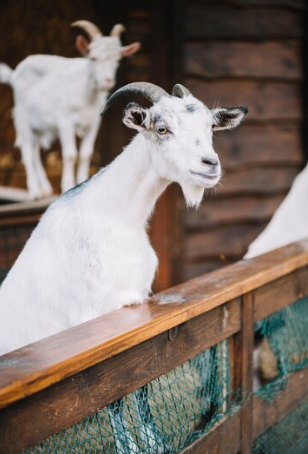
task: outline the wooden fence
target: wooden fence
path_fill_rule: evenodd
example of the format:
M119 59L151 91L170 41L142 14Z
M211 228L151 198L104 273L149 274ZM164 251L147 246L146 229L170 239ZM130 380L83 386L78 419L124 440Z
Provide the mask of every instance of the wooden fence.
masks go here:
M248 261L242 261L185 283L156 295L151 301L139 306L121 309L0 357L0 454L17 453L78 422L87 416L146 384L223 340L229 339L231 382L234 389L244 389L250 393L253 386L253 360L254 326L256 322L289 305L298 299L308 294L308 240L304 240ZM270 404L256 395L234 413L220 420L206 435L184 449L181 453L221 453L225 454L250 453L253 442L260 434L294 410L308 393L308 369L290 374L287 388ZM159 304L162 299L173 303Z

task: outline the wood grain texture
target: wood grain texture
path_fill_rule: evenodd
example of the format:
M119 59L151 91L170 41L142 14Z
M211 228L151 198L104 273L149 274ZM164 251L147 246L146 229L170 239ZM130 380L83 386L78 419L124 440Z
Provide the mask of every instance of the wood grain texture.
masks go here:
M216 195L218 197L234 195L242 196L245 195L260 195L267 196L275 194L286 193L291 186L295 178L300 171L300 167L287 166L289 167L250 168L246 169L240 169L237 171L228 171L223 178L221 184L222 188L218 188Z
M234 259L243 257L247 250L248 245L252 242L265 227L266 223L253 225L239 224L218 227L213 230L201 232L191 232L187 238L185 244L184 252L186 261L191 263L194 262L221 256Z
M266 197L258 196L250 196L219 198L208 198L204 200L202 205L198 211L189 211L184 213L183 217L184 223L184 227L189 230L204 230L218 227L219 226L233 224L241 222L265 222L269 221L275 211L285 197L285 193Z
M199 439L178 453L180 454L220 454L218 453L237 454L240 449L240 412L236 412L232 417L228 417L221 420L203 437Z
M0 206L0 227L5 226L12 225L18 225L23 222L27 223L29 219L33 219L34 216L37 220L41 216L48 207L57 197L51 197L53 198L46 199L39 201L31 201L23 203L16 203L4 205Z
M273 313L282 309L301 298L308 295L308 268L304 267L282 278L276 280L266 285L259 288L254 291L254 321L256 322L268 316Z
M303 160L302 145L302 133L300 125L283 125L275 124L249 125L244 121L239 128L232 131L221 131L214 135L214 147L220 158L224 168L228 170L235 169L246 169L252 167L277 166L293 166L302 165Z
M131 349L86 370L51 387L0 411L0 437L1 443L0 454L18 453L22 450L63 429L72 425L98 409L102 408L129 393L171 370L225 338L231 336L241 328L241 307L240 300L236 299L207 313L188 321L173 329L165 332L138 345ZM37 415L40 415L40 423L37 422Z
M252 2L246 2L246 8L234 8L234 6L225 2L218 4L214 2L206 4L199 2L191 2L187 3L185 27L185 34L186 38L211 39L263 39L265 35L268 39L299 38L303 35L302 18L301 11L282 8L277 9L272 7L272 2L264 2L264 7L256 6L250 6Z
M4 407L11 403L37 392L102 361L112 357L191 319L207 312L220 305L288 274L308 264L308 239L307 239L256 258L240 262L173 288L156 296L152 301L136 307L124 308L103 316L1 357L0 364L1 371L0 380L0 407ZM182 301L170 304L157 304L158 299L167 301Z
M189 263L191 262L184 262L182 266L183 270L182 271L183 282L203 275L204 274L208 273L234 263L234 258L228 258L222 255L219 257L215 257L211 259L209 258L205 261Z
M211 78L235 78L239 77L246 78L263 78L291 80L299 81L303 78L302 61L302 47L300 41L289 41L285 40L282 42L274 41L256 42L258 43L244 41L234 42L226 40L222 42L218 41L200 42L187 42L184 48L184 73L194 77ZM233 14L237 21L237 15ZM264 62L270 62L270 64L264 64Z
M241 454L251 454L252 442L252 428L253 424L252 413L252 401L247 399L253 391L253 360L254 338L254 319L253 321L254 308L253 293L249 293L242 296L242 318L241 341L241 355L242 359L241 372L241 380L242 398L245 403L241 410Z
M184 84L190 89L194 96L201 100L210 108L218 105L228 107L239 105L247 105L249 110L249 115L246 122L283 121L300 121L302 118L302 99L301 88L299 84L288 84L280 82L272 83L263 83L255 81L245 82L237 80L231 81L205 81L184 77Z
M254 423L253 428L253 439L255 439L265 431L280 421L291 412L293 411L306 400L307 402L308 392L308 369L304 369L291 374L288 378L288 382L285 390L280 391L274 402L268 402L257 395L253 397L253 419Z

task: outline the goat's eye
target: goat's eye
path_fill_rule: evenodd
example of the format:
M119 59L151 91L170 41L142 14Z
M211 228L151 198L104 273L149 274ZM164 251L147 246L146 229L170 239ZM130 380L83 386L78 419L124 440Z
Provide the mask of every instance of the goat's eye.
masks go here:
M163 135L167 133L168 131L168 129L167 128L163 126L158 126L160 127L157 127L156 131L161 135Z

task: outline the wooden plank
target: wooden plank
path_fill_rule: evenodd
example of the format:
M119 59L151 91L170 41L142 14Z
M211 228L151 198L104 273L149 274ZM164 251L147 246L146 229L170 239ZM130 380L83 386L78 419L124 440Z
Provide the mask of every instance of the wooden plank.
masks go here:
M203 275L212 271L234 263L235 260L231 259L227 259L224 255L219 257L210 259L207 259L204 261L193 263L187 263L183 260L182 268L183 268L182 272L183 282Z
M236 39L270 39L293 38L301 38L303 34L302 12L294 10L273 8L270 1L262 8L254 6L247 8L236 8L229 4L202 3L204 4L190 2L187 6L186 12L185 29L185 34L187 38L197 38L207 39L212 38L219 39L223 38Z
M303 165L303 154L302 131L299 125L283 125L275 124L249 125L244 122L240 127L232 131L221 131L214 135L214 147L218 154L225 169L229 170L243 168L260 165L265 166L281 165L290 166Z
M185 77L183 82L197 98L204 102L210 108L218 105L229 107L237 105L248 105L249 113L246 122L259 121L289 121L302 121L302 96L300 84L290 83L288 84L279 82L273 83L268 82L264 83L252 81L251 82L245 81L204 81Z
M22 216L16 216L5 218L6 217L1 218L0 216L0 230L4 230L8 228L12 229L20 227L21 228L29 226L31 226L35 227L39 220L40 220L42 213L39 213L35 214L30 214L26 216L20 215Z
M184 47L184 73L189 76L207 78L231 77L254 78L266 78L301 81L303 77L302 62L302 47L299 41L289 41L283 40L282 42L278 41L247 42L241 41L237 42L228 41L188 42ZM263 64L269 60L271 64ZM267 17L269 24L272 22ZM236 19L236 13L232 16Z
M302 138L303 142L303 155L305 162L308 162L308 10L307 5L303 14L304 33L303 42L303 69L305 77L304 78L302 91L303 101L303 134Z
M0 186L0 199L12 202L23 202L31 200L31 199L27 190L23 190L23 189Z
M247 224L229 225L215 228L214 230L202 232L193 232L187 235L184 248L184 254L185 260L191 262L204 260L207 258L217 258L221 256L228 258L241 257L246 253L248 246L264 229L266 224L262 223L254 225Z
M253 360L254 338L254 323L253 318L254 308L253 293L249 293L242 296L242 319L241 342L241 354L242 358L241 377L241 384L242 394L245 404L241 410L241 454L251 454L252 444L252 427L253 423L252 416L252 402L250 398L247 402L246 400L253 391Z
M275 194L286 193L290 188L295 178L300 171L300 167L293 167L272 168L255 168L236 171L228 171L224 176L221 183L221 186L216 193L216 197L240 195L260 195L267 196Z
M231 454L237 454L240 449L240 412L236 412L232 417L227 417L218 422L210 431L210 432L181 451L179 454L220 454L224 453Z
M304 369L294 373L289 376L287 387L279 393L273 402L269 402L256 395L253 398L253 438L255 439L265 431L280 421L291 412L295 410L308 396L308 369Z
M29 398L16 403L0 411L0 437L1 443L0 454L18 453L24 449L67 427L72 425L98 409L103 407L151 381L155 378L171 370L225 338L229 337L239 330L241 326L240 298L186 322L170 332L165 332L136 346L128 351L103 362ZM36 415L40 415L39 422Z
M44 211L52 202L56 200L57 197L51 197L38 201L30 201L23 203L16 203L0 206L0 216L1 218L10 216L14 216L22 214L26 215Z
M280 194L266 197L258 196L248 196L221 198L215 199L209 198L205 199L198 211L189 211L183 214L184 228L187 230L203 230L224 225L247 222L268 222L280 204L285 199L285 194Z
M268 316L274 312L281 310L290 304L296 301L304 296L308 295L308 267L304 267L288 275L274 281L269 284L262 286L254 291L254 298L255 302L254 309L254 318L255 322L260 320Z
M135 307L126 307L95 319L13 352L0 358L0 408L25 397L33 394L83 370L131 348L159 334L211 310L220 305L290 273L297 269L308 265L308 239L249 260L245 260L177 286L157 295L151 301Z

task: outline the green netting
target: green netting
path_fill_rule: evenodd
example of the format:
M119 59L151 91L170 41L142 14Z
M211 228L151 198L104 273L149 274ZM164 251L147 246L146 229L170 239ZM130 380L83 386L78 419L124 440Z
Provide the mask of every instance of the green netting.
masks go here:
M73 427L49 438L38 446L27 451L27 454L49 453L56 454L68 453L75 454L114 453L121 454L144 453L176 453L209 430L218 420L233 408L231 401L228 344L224 341L201 354L131 394L88 417Z
M270 379L270 381L258 391L258 394L265 398L270 400L276 397L276 393L282 389L287 385L288 375L293 372L308 367L308 298L306 297L301 299L289 306L265 319L258 325L258 329L263 339L261 345L261 371L265 379Z
M308 454L308 400L300 405L297 409L261 435L256 442L253 448L253 454Z
M260 368L264 378L267 382L262 388L258 390L257 394L272 403L282 389L288 389L289 374L296 371L302 370L308 366L308 298L305 297L262 321L257 328L262 337L260 361ZM308 454L308 400L300 402L297 408L289 413L286 417L263 433L255 442L252 454Z
M28 450L26 454L48 453L53 454L88 454L101 453L120 454L147 453L151 454L166 453L175 454L204 434L221 418L235 411L252 396L246 396L239 401L238 396L245 395L244 390L231 393L231 386L228 341L224 341L127 396L102 409L70 428L47 439L38 446ZM261 343L260 368L263 384L256 392L260 396L275 404L274 400L282 390L287 389L289 374L308 367L308 298L306 297L263 320L256 326L256 333ZM308 454L308 399L295 408L282 420L262 434L254 443L253 454Z

